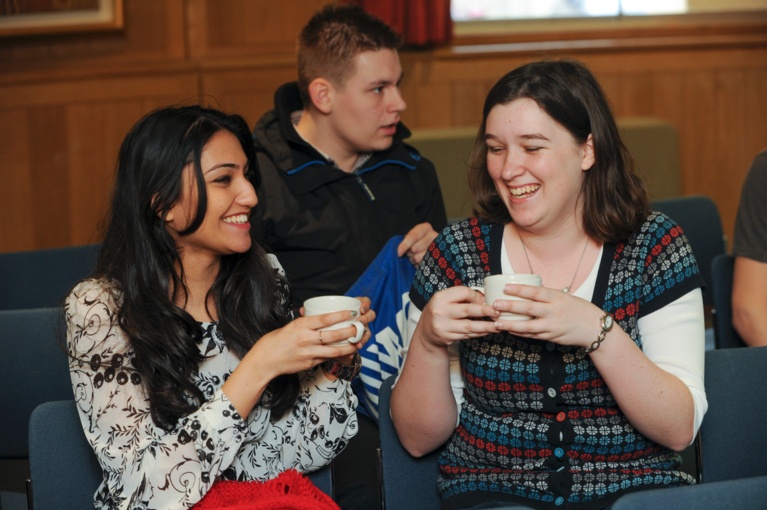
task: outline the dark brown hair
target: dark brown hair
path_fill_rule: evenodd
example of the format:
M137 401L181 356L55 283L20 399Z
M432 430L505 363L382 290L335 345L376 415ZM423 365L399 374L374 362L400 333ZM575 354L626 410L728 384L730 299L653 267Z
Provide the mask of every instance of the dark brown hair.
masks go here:
M570 133L579 144L584 144L591 133L594 147L595 163L585 175L582 189L584 229L589 236L600 242L617 242L627 239L631 233L637 230L649 213L649 203L644 185L634 170L633 162L622 140L607 100L595 77L582 63L568 59L532 62L512 70L500 79L489 92L484 105L482 120L469 163L469 185L476 202L474 214L487 221L505 223L512 221L509 211L499 196L487 169L485 133L488 114L495 106L508 104L517 99L528 98L536 102L549 116Z
M195 105L160 109L149 113L135 124L124 140L120 149L113 195L97 267L93 276L109 282L119 307L116 312L118 323L129 339L137 380L142 383L148 396L153 422L165 429L171 430L179 419L195 411L207 398L194 382L204 358L200 351L201 328L195 319L176 303L188 295L177 243L167 229L165 218L169 210L180 200L182 176L189 164L193 166L197 189L197 211L189 227L178 235L184 236L198 230L205 217L208 202L200 158L204 149L216 132L231 132L240 143L256 183L259 176L252 136L247 123L242 117ZM219 326L228 348L241 359L264 334L289 323L287 284L275 271L263 247L254 241L246 252L222 256L220 271L209 293L214 298L219 316ZM298 376L291 374L272 379L269 386L271 415L279 417L294 405L300 388Z

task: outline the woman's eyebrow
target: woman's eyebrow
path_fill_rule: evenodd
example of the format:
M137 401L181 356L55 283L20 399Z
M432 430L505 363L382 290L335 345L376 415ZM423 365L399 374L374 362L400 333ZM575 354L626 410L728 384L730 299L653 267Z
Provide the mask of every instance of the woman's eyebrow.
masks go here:
M520 138L527 140L533 139L537 140L541 140L550 141L549 138L542 134L538 133L533 133L529 134L525 134L520 136Z
M220 163L204 171L204 175L215 170L222 168L227 168L236 169L240 167L236 164L234 163Z

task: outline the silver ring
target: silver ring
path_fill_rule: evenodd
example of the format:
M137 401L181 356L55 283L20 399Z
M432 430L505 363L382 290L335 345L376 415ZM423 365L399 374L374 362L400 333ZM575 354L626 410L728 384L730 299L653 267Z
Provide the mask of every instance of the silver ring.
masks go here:
M320 329L319 334L319 341L323 346L324 344L322 337L322 332Z

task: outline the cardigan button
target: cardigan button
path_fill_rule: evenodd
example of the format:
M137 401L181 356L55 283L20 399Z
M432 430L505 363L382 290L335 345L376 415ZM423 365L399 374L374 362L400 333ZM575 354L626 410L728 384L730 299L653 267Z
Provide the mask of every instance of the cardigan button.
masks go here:
M565 412L559 412L556 416L556 420L559 422L563 422L565 420L566 416Z
M548 396L553 398L556 397L556 390L553 388L548 388L547 392Z
M564 448L558 447L554 449L554 455L559 459L563 458L565 453L563 449Z
M560 506L564 504L565 500L564 497L560 496L556 498L554 502L556 506Z

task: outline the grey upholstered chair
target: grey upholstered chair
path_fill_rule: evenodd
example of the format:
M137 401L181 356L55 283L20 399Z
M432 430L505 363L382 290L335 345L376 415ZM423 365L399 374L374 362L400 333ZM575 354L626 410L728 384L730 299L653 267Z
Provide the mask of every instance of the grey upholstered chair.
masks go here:
M410 455L401 444L393 425L390 414L390 404L392 385L397 376L393 376L383 381L379 391L379 428L381 455L381 477L383 510L417 509L422 510L440 509L441 504L437 489L439 449L419 459Z
M87 245L0 254L0 310L37 308L61 306L70 288L77 282L91 273L95 265L100 244Z
M709 407L700 429L702 467L702 481L706 483L762 476L767 476L767 436L764 431L767 420L767 394L764 390L765 374L767 367L767 346L709 350L705 353L705 387Z
M0 424L0 455L5 481L14 489L4 491L0 496L1 509L26 508L26 495L18 490L23 488L26 475L28 452L28 423L30 415L36 406L46 401L73 398L66 355L58 339L63 333L63 317L61 308L40 308L27 310L0 310L0 400L0 408L3 414Z
M711 279L713 306L713 320L715 336L715 346L719 349L725 348L746 347L745 343L734 328L732 321L732 291L735 257L728 254L721 254L713 259L711 273Z
M632 493L624 496L618 500L611 506L611 510L647 510L652 509L675 510L719 510L723 509L732 510L752 510L763 508L767 499L767 476L715 482L689 486L657 489Z
M35 510L79 510L93 507L93 497L102 479L102 472L95 455L84 435L74 400L44 402L33 411L29 425L30 484L29 491ZM326 467L309 475L313 483L324 492L332 497L332 467Z
M704 305L713 306L713 298L711 268L715 257L726 252L726 240L717 206L710 197L702 195L691 195L656 200L651 203L652 209L662 212L675 221L683 230L690 243L706 286L703 292Z

